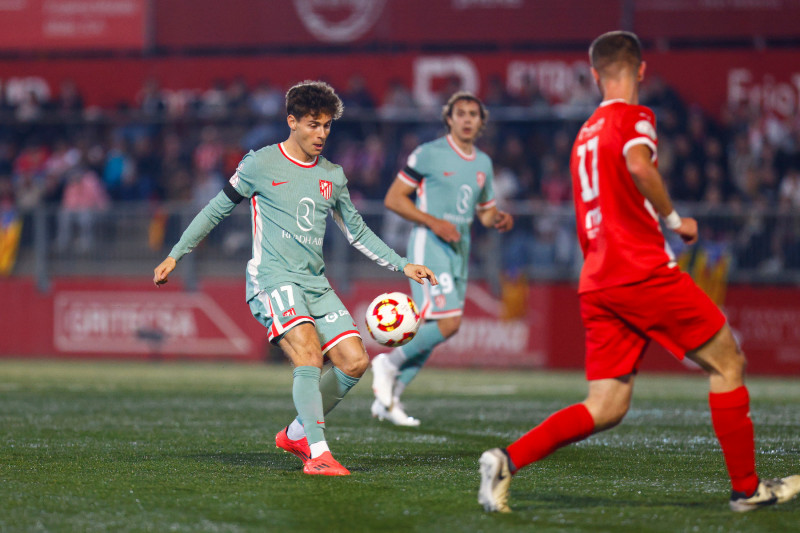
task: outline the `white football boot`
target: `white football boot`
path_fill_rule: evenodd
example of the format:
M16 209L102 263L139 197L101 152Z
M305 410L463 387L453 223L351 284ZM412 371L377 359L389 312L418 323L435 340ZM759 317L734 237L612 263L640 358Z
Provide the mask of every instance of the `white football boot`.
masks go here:
M494 448L484 452L479 459L481 479L478 495L478 502L486 511L508 513L512 511L507 504L509 488L511 479L510 459L505 451L499 448Z
M401 403L397 400L394 401L391 409L387 409L380 401L376 399L371 406L371 412L373 417L377 418L381 421L387 420L398 426L415 427L420 426L420 420L406 414Z
M372 386L375 397L385 408L389 409L392 407L393 395L393 391L398 370L389 360L386 354L380 354L373 358L371 365L373 376L373 382Z
M730 503L731 510L737 512L744 512L754 510L762 507L786 502L796 497L800 490L800 475L794 475L779 479L775 479L761 480L754 494L749 497L742 493L732 492Z

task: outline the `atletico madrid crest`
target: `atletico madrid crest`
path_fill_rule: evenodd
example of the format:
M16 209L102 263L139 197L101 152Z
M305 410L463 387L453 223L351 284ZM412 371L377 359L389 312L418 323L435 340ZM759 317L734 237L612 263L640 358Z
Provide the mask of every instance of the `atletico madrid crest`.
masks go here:
M325 180L319 180L320 192L323 197L327 200L331 199L332 193L332 182Z
M484 186L486 178L486 174L484 172L479 171L477 174L476 179L478 187L481 188Z

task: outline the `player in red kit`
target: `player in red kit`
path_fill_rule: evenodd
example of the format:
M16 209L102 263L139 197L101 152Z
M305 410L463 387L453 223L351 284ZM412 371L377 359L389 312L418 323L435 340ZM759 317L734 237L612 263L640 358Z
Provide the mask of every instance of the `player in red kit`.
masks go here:
M544 458L557 449L619 424L630 406L635 376L648 342L655 340L679 359L688 358L707 371L710 377L709 401L713 426L722 449L732 487L730 508L735 511L747 511L790 500L800 492L800 475L761 481L756 473L753 425L749 416L749 396L743 380L745 359L718 307L677 266L660 228L659 217L689 245L697 240L697 221L680 217L675 211L657 168L657 138L653 111L638 104L638 89L645 72L639 39L633 33L617 31L599 36L589 49L593 74L604 100L579 131L570 158L578 236L585 257L579 284L581 316L586 332L586 375L589 382L587 399L557 412L507 447L487 450L480 458L481 482L477 501L488 511L508 512L507 498L511 478L519 469Z

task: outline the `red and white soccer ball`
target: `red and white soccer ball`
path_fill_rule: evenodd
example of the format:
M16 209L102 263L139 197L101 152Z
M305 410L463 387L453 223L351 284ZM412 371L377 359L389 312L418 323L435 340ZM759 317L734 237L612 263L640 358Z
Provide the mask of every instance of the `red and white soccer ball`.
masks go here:
M415 335L421 323L421 315L414 301L404 293L399 292L383 293L375 298L368 307L366 313L366 324L369 332L375 341L382 345L392 347L402 346L410 341Z

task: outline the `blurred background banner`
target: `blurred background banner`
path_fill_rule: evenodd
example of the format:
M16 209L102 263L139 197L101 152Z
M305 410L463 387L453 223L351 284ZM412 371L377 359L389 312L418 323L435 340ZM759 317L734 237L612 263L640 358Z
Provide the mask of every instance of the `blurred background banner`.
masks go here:
M148 0L0 0L0 51L51 51L78 50L97 51L120 50L142 50L145 46L145 39L148 29Z
M264 82L286 87L306 75L328 81L336 87L346 87L353 75L362 76L365 90L377 95L388 94L397 83L409 88L419 105L437 105L439 93L455 80L464 87L480 95L499 82L508 93L517 94L535 90L553 104L565 104L580 98L593 89L586 52L512 52L498 53L481 51L470 53L453 52L431 53L416 52L265 55L237 55L217 54L210 56L115 57L84 59L0 59L0 79L12 101L28 90L46 97L55 94L65 80L99 80L103 82L81 84L81 91L88 104L104 107L115 106L136 100L141 88L148 80L157 79L167 99L178 101L189 91L200 91L234 75L253 87ZM648 75L657 77L710 115L719 118L729 105L748 107L784 118L793 117L800 109L800 54L793 50L680 50L654 51L647 54Z
M146 282L111 278L99 281L82 278L60 279L48 294L40 294L33 282L0 280L0 294L4 307L16 310L0 320L0 353L29 357L89 358L106 357L147 360L178 359L201 359L279 362L284 360L279 349L269 345L261 325L254 321L244 300L244 293L240 279L207 277L200 291L185 291L178 281L156 291ZM577 369L583 366L583 335L575 287L568 283L525 284L507 288L496 296L487 282L470 283L461 332L438 348L430 364L440 367L551 369ZM755 374L788 375L800 373L800 308L800 288L773 288L738 286L731 289L725 309L732 326L749 359L748 372ZM364 326L363 314L374 296L385 291L407 291L408 285L398 278L392 280L355 282L342 298L358 326L371 356L386 350L371 340ZM682 365L658 346L651 346L642 368L648 371L699 371L690 365ZM514 312L516 302L525 304Z

